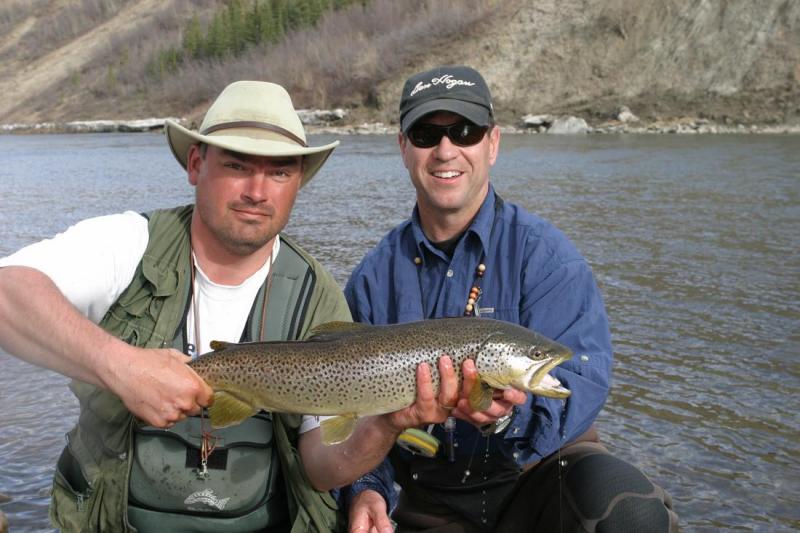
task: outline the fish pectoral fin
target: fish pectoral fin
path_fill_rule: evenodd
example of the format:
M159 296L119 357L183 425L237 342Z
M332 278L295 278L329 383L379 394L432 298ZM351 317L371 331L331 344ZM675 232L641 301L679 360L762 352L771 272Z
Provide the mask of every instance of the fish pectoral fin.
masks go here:
M472 386L469 396L469 403L471 408L475 411L483 411L489 408L492 402L493 396L492 388L487 384L481 381Z
M342 415L326 419L320 422L321 436L322 443L326 445L332 445L345 441L353 432L357 422L357 416L353 415Z
M224 350L234 344L234 343L225 342L225 341L212 340L210 343L210 348L214 351L219 351Z
M356 331L362 331L374 327L370 325L356 322L330 321L316 326L310 330L308 338L305 340L323 340L337 337L338 334Z
M209 417L212 427L217 428L221 428L237 424L257 413L258 409L254 406L225 391L216 391L214 394L214 402L209 409Z

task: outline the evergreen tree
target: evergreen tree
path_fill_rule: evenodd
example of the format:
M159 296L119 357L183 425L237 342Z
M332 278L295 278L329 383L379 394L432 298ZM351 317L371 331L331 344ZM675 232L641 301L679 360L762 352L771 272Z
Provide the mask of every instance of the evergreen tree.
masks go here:
M294 0L287 3L287 21L286 30L292 30L301 26L307 16L307 2L304 0Z
M226 10L225 22L224 29L226 45L226 51L236 55L240 54L244 49L246 45L246 32L242 7L241 0L230 0Z
M190 21L183 35L182 49L187 57L194 58L200 57L203 52L203 37L199 19L195 13Z
M308 0L308 19L307 24L311 25L315 25L323 15L323 0Z
M254 0L249 13L245 15L244 21L246 30L246 34L245 38L246 42L246 46L254 45L261 42L261 22L259 16L260 3L258 0Z
M275 22L275 29L274 36L275 40L280 39L288 30L288 11L287 0L272 0L273 15Z
M225 33L224 13L218 11L213 17L206 36L204 49L206 57L213 58L218 58L223 57L227 49Z
M151 76L160 78L176 72L185 61L191 59L219 59L229 54L239 55L250 46L279 41L288 31L316 24L326 12L343 8L357 1L365 5L368 0L230 0L215 13L204 33L197 13L193 15L185 27L180 46L159 51L148 64L147 71Z
M260 37L259 41L268 43L274 41L279 33L277 27L278 23L275 16L271 0L263 0L259 5L257 19L258 17L258 22Z

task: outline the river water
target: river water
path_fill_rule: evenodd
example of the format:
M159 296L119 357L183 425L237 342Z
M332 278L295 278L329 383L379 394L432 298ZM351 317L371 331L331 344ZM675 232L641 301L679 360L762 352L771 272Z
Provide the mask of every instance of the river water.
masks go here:
M505 135L492 176L499 194L551 220L572 238L593 266L611 316L616 362L612 394L597 422L606 441L617 455L637 465L672 494L684 531L797 531L800 527L800 161L800 136L596 136L572 137ZM0 256L56 232L85 217L131 209L140 211L192 202L192 190L159 134L99 135L0 136ZM351 269L384 232L410 214L414 196L391 136L348 136L317 177L301 192L288 230L344 284ZM13 532L50 530L46 513L54 462L77 415L77 403L66 390L66 379L0 353L0 492L13 500L0 506L9 518ZM317 136L313 143L328 142L332 136Z

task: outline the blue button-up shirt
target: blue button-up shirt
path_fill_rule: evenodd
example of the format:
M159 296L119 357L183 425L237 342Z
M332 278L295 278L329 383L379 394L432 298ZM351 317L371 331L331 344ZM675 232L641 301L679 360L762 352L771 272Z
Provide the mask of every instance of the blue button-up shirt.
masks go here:
M431 244L422 231L416 207L411 218L388 233L354 270L345 288L345 294L355 321L377 324L393 324L432 318L462 316L478 264L482 262L487 267L481 283L482 294L477 304L480 316L508 321L528 327L571 348L575 356L551 372L572 394L566 401L529 395L526 404L516 408L512 423L504 433L493 438L493 449L520 466L542 459L585 432L591 425L607 398L612 364L612 352L608 322L600 294L589 265L563 233L546 221L511 203L499 200L491 187L476 217L455 248L451 258ZM473 426L458 420L459 454L474 453L474 441L481 436ZM375 472L374 482L367 476L352 486L355 492L367 487L382 490L391 471L387 462ZM437 436L444 438L439 427Z

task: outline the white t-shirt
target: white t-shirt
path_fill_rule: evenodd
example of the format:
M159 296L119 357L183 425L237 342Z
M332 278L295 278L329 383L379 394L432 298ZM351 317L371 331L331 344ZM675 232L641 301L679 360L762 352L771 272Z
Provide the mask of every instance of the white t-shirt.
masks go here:
M107 311L129 285L148 244L149 236L147 219L132 210L125 213L92 218L81 221L54 237L30 245L0 260L0 267L14 265L35 268L48 276L71 303L82 313L95 323L99 323ZM271 261L267 261L258 271L237 286L219 285L210 280L195 262L196 271L194 293L199 318L200 350L195 353L207 353L212 340L239 342L253 302L271 267ZM190 305L187 321L187 343L195 344L195 305ZM299 430L301 433L319 426L319 417L305 416ZM280 238L275 238L271 258L277 257L280 249Z

